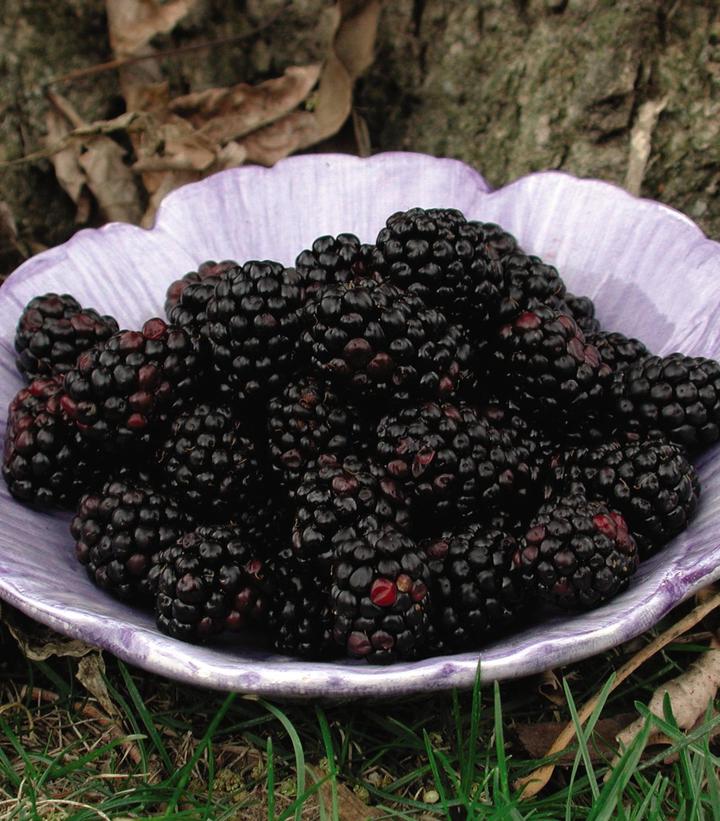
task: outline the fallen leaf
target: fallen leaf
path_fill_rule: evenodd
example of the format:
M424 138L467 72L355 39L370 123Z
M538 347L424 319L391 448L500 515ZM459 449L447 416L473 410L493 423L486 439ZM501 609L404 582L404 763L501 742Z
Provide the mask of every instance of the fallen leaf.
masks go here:
M89 693L94 696L109 716L119 715L119 711L110 697L104 677L106 672L104 660L101 651L95 651L85 655L79 659L76 677Z
M26 258L19 245L17 228L9 205L5 201L0 201L0 282L20 264Z
M382 817L386 814L364 803L354 792L341 782L336 780L337 814L338 821L370 821ZM329 780L321 785L319 792L319 798L324 804L326 811L331 812L332 805L333 787ZM325 775L315 768L309 768L317 782Z
M143 217L139 192L132 169L124 163L126 150L108 136L99 136L89 139L85 151L79 155L79 163L85 174L88 187L97 200L101 213L106 220L127 222L135 224Z
M541 675L541 681L538 687L538 692L555 706L561 706L565 704L565 699L561 682L556 675L553 670L546 670Z
M651 150L652 135L660 115L668 103L668 96L658 100L648 100L640 105L630 135L630 145L628 165L624 184L627 190L634 194L639 196Z
M197 0L169 0L163 3L156 0L106 0L106 9L110 42L112 48L117 57L126 57L136 54L157 35L171 31L197 4Z
M16 640L26 658L33 661L44 661L53 656L60 657L74 657L78 658L97 651L97 649L77 639L73 639L53 632L48 628L28 620L26 625L21 626L14 618L4 614L4 622L12 635Z
M535 759L544 757L548 749L557 739L565 725L554 722L540 722L542 723L522 725L517 723L514 727L514 731L530 757ZM624 727L628 721L635 717L635 713L627 713L604 719L600 719L596 725L588 745L592 761L605 761L611 756L615 754L617 748L614 740L616 733ZM572 765L575 759L575 751L567 751L557 759L556 765Z
M342 62L353 79L361 75L372 63L374 55L374 46L381 6L381 2L377 0L371 0L361 5L345 0L341 0L340 7L342 18L342 23L337 33L334 44L334 51Z
M170 109L187 120L211 142L224 144L276 120L296 108L308 95L318 80L320 73L320 65L289 67L282 77L274 78L255 85L243 83L227 88L215 88L189 94L174 99L170 104Z
M76 141L70 141L66 139L71 133L72 129L66 117L57 110L50 108L46 115L46 127L47 133L44 141L47 146L62 145L63 147L51 154L50 159L54 169L57 180L76 206L75 222L82 224L87 221L91 208L91 199L85 188L86 178L79 161L80 155L80 144Z

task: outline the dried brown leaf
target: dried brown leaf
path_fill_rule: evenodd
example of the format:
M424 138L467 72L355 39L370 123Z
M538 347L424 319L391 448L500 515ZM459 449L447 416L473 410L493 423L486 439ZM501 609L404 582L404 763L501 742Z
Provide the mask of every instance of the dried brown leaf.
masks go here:
M89 653L79 659L76 677L89 693L94 696L109 716L119 715L119 711L110 697L104 677L106 670L102 653L98 651Z
M68 139L72 129L66 117L58 111L51 108L46 115L46 124L47 134L44 140L45 145L50 149L58 145L64 146L50 155L50 160L53 166L57 180L76 206L76 222L80 223L85 222L89 215L90 205L90 199L85 189L86 177L79 161L80 155L80 142Z
M562 706L565 702L562 685L553 670L546 670L541 675L541 681L538 687L538 692L555 706Z
M341 2L341 7L343 19L335 39L334 48L335 53L342 62L353 79L357 78L371 65L374 55L374 48L378 22L381 9L381 4L379 0L370 0L356 9L345 9L346 4Z
M542 722L537 724L522 725L516 723L514 730L523 746L531 758L541 758L545 756L547 750L556 740L564 728L566 724L555 722ZM588 745L592 761L603 761L615 753L616 747L614 740L616 733L624 727L636 714L628 713L604 719L600 719L596 725ZM567 751L556 761L557 765L571 765L575 759L575 751Z
M296 108L307 97L320 76L320 65L289 67L282 77L274 78L255 85L243 83L227 88L215 88L189 94L174 99L170 105L172 111L186 119L210 141L219 144L224 144L276 120Z
M9 205L5 201L0 201L0 281L22 262L25 256L19 245L17 228Z
M156 35L168 32L197 5L197 0L169 0L163 3L156 0L106 0L106 8L110 41L113 50L118 57L125 57L139 53Z
M93 652L97 652L95 648L79 640L60 635L41 625L28 621L21 626L20 622L4 614L4 622L19 645L26 658L33 661L44 661L53 656L62 657L74 657L79 658Z
M124 163L126 150L108 136L98 136L89 139L85 151L79 156L79 163L85 173L87 185L95 197L104 218L109 221L121 221L136 224L142 216L139 192L132 169Z
M343 782L336 781L337 806L338 810L337 817L340 821L371 821L386 815L377 809L367 805L350 789ZM332 806L332 798L333 788L328 780L320 788L319 795L329 813ZM320 780L322 774L314 768L309 768L316 779Z

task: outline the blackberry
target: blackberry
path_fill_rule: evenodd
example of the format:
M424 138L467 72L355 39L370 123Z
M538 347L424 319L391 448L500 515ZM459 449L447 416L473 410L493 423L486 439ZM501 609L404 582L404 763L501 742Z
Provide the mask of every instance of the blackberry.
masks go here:
M536 452L535 460L543 462L553 454L557 449L555 442L541 429L530 424L521 410L518 404L511 399L490 394L486 399L475 406L480 418L486 421L497 429L515 431L520 438L535 444L536 448L532 449Z
M101 316L95 309L83 308L72 296L49 293L35 298L28 303L19 320L15 337L16 363L19 371L30 380L40 376L49 376L66 373L71 370L80 353L107 339L119 329L115 319L109 316Z
M151 574L152 567L157 563L160 553L173 545L182 534L191 528L191 523L175 501L142 482L133 481L127 476L107 481L100 492L87 494L82 497L70 527L71 533L76 542L76 557L86 567L92 582L119 598L140 605L150 605L154 599L157 575Z
M185 507L209 520L224 521L252 495L251 490L257 483L259 469L254 444L244 430L244 425L234 417L230 408L201 403L173 420L171 431L159 451L159 462L167 490Z
M328 285L348 283L355 279L364 278L375 278L382 269L384 261L376 246L364 244L353 234L345 233L336 237L322 236L314 241L311 249L302 251L296 259L295 267L302 283L306 298L318 292Z
M63 408L85 437L111 453L121 453L147 446L158 427L164 426L168 416L178 412L192 399L199 379L202 363L197 341L183 330L169 326L161 319L153 318L144 323L141 331L121 331L99 346L81 354L74 368L65 377L65 396L62 401Z
M356 409L339 399L332 389L313 377L300 376L288 383L280 395L271 399L268 406L267 429L269 437L269 453L272 466L283 487L293 492L311 462L321 453L342 457L350 452L354 442L360 439L360 418Z
M381 420L377 433L377 456L380 463L412 499L414 518L419 522L456 519L476 512L505 509L517 512L527 507L532 508L540 474L541 456L536 443L521 431L496 426L487 418L483 419L473 407L463 404L456 405L427 403L419 406L407 406Z
M586 342L583 334L571 317L546 306L538 306L531 310L522 312L510 323L503 325L499 330L493 365L500 380L504 378L506 390L529 417L539 425L558 429L581 417L595 404L600 403L611 376L611 368L603 363L596 348Z
M299 327L299 315L302 293L297 273L275 262L250 261L225 273L217 284L214 295L207 304L206 312L214 366L221 382L226 382L239 404L245 405L277 393L282 387L293 368Z
M590 609L607 601L625 588L638 565L638 553L637 546L622 515L601 502L590 501L580 492L544 504L529 526L514 556L514 564L520 571L529 590L535 592L543 599L564 608L575 609Z
M618 372L611 387L613 410L620 426L637 431L659 429L671 440L693 450L705 448L720 439L720 363L703 357L688 357L678 352L664 357L650 356Z
M297 557L313 562L319 569L328 567L333 555L333 539L339 530L367 522L375 526L390 522L402 530L407 530L409 523L408 502L395 481L379 467L350 455L342 460L330 455L321 455L304 475L296 493L295 502L296 512L292 535L292 544Z
M565 305L566 287L556 268L544 262L538 257L518 252L505 256L502 261L505 284L505 288L500 305L499 315L502 322L512 322L519 314L545 304L559 311L568 311Z
M578 296L568 291L566 291L563 301L568 314L574 318L578 326L586 336L599 332L600 328L600 324L595 315L595 306L593 302L589 297L583 296Z
M637 364L651 354L641 341L633 338L629 338L618 332L597 331L586 335L586 341L597 348L601 360L615 372L622 370L630 366Z
M350 528L338 532L335 538L335 558L331 591L331 601L335 616L332 636L351 658L363 658L372 663L388 663L400 659L415 659L424 653L428 639L430 598L428 590L429 572L421 553L413 541L390 524L377 528Z
M334 616L330 606L328 578L326 573L319 573L313 568L312 563L298 558L290 547L279 552L273 563L275 588L269 615L269 631L274 649L280 653L317 660L325 660L339 655L339 649L333 639L332 632Z
M187 322L194 321L199 313L203 312L206 304L213 292L215 285L223 273L239 265L235 260L225 260L219 263L209 260L201 264L196 271L192 271L186 274L181 278L172 282L167 290L164 308L166 316L171 324L185 325L186 323L173 318L171 314L180 305L184 315L188 316Z
M439 653L463 652L477 647L515 620L527 601L518 571L513 567L512 560L517 548L516 539L508 533L478 522L474 522L421 543L430 574L430 592L432 600L433 651Z
M205 641L226 631L240 631L249 627L266 625L272 591L267 566L254 552L239 529L231 527L200 526L196 530L181 537L175 546L163 552L158 561L156 615L158 628L167 635L187 641Z
M273 558L285 547L289 546L291 538L292 516L287 506L283 504L267 481L261 476L246 499L235 510L232 519L258 556L265 558Z
M98 453L84 440L62 411L61 403L63 376L36 379L14 397L9 407L2 466L3 476L11 494L20 501L38 507L51 507L72 508L82 493L102 483L104 473Z
M390 282L420 297L428 306L438 308L453 322L459 322L469 330L475 330L496 318L504 285L503 268L482 223L467 221L459 211L452 209L429 209L414 208L405 212L398 212L390 216L377 238L377 247L385 262L385 275ZM496 226L492 226L492 237L497 239Z
M593 497L599 498L624 516L643 556L647 556L686 528L696 508L700 489L699 479L683 448L660 436L644 440L630 436L627 442L613 441L595 449L575 451L566 456L565 480L580 482Z
M496 224L492 223L483 223L482 227L484 231L487 244L493 249L501 261L506 257L516 253L523 253L519 247L516 238Z
M452 396L464 376L470 353L459 329L448 324L443 314L436 310L426 308L417 297L402 292L394 286L369 280L357 280L347 285L328 286L306 305L304 312L305 329L301 341L301 346L315 373L324 376L336 386L364 399L375 398L401 400L413 396L432 398Z

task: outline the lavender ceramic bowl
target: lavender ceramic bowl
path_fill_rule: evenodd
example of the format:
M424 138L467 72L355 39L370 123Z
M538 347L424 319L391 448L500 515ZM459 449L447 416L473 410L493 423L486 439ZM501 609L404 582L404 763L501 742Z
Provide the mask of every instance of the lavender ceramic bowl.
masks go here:
M269 170L253 167L230 170L179 190L166 198L151 232L120 223L80 232L64 245L41 254L22 265L0 290L0 406L5 407L22 384L13 364L13 331L21 309L36 293L70 290L82 303L115 315L123 326L137 327L148 316L161 314L166 284L207 258L276 259L287 264L318 235L350 231L371 242L390 213L413 206L453 206L475 219L497 222L516 235L523 247L557 266L573 291L595 298L600 318L613 328L641 338L660 354L676 350L720 358L720 324L714 321L720 307L720 245L705 238L692 220L660 204L634 198L613 185L552 172L534 174L493 192L479 174L459 162L411 154L386 154L364 160L336 154L290 158ZM157 632L152 617L120 604L94 588L74 558L65 515L42 515L19 506L0 486L0 596L40 622L105 649L145 669L200 686L276 696L340 698L394 695L472 685L479 656L484 681L524 676L595 654L640 634L696 589L720 577L720 448L714 448L698 463L704 490L698 516L688 530L640 568L629 589L610 604L591 613L544 622L474 653L378 668L355 662L307 663L244 647L202 648L180 643Z

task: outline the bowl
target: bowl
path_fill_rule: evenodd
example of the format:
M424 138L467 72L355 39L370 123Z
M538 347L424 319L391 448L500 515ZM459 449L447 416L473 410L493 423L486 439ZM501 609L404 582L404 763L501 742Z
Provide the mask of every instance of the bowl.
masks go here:
M78 232L72 239L25 262L0 288L0 404L5 408L22 383L14 367L13 336L19 313L32 296L49 291L72 292L83 304L116 316L122 327L137 327L148 316L161 315L166 285L207 258L272 259L288 264L319 235L350 231L371 243L391 212L415 206L460 208L469 218L497 222L516 236L524 248L557 266L573 292L594 298L600 320L611 328L640 338L659 354L675 351L720 358L720 244L708 240L690 219L659 203L635 198L614 185L555 172L534 173L494 192L474 169L456 161L406 153L386 153L366 160L344 155L313 155L286 159L270 169L250 167L229 170L177 190L164 200L152 231L120 223ZM75 559L66 514L40 514L20 505L0 486L0 596L31 617L59 631L105 649L145 670L195 685L277 697L326 698L383 697L472 686L479 658L482 680L517 678L594 655L642 633L700 587L720 577L720 447L706 452L697 463L703 487L699 511L690 528L641 566L626 592L592 612L547 620L471 653L379 667L349 660L330 663L305 662L241 644L207 648L182 643L158 633L151 615L133 609L95 588Z

